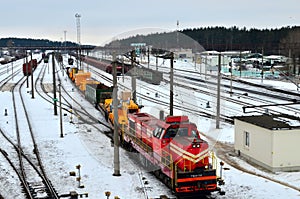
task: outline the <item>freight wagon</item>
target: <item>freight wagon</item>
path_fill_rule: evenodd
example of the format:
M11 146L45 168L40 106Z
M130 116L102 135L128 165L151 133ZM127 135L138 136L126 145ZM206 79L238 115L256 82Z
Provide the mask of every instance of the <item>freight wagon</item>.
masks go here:
M101 83L99 84L87 84L86 86L85 95L86 99L95 105L95 107L98 107L99 103L102 104L104 104L105 99L113 98L112 97L113 87L109 87Z
M27 63L24 63L23 66L23 72L24 76L28 76L32 74L33 70L34 71L38 64L37 61L37 59L33 59L31 60Z
M123 74L130 75L130 76L134 75L139 79L148 83L152 84L159 85L162 80L163 80L163 76L162 72L148 68L147 68L140 66L135 67L135 75L134 72L132 65L127 63L122 63L122 62L118 60L116 61L115 61L117 74L119 76ZM112 74L113 68L113 63L112 63L108 61L101 61L91 57L85 57L84 61L91 65L100 69L110 74Z

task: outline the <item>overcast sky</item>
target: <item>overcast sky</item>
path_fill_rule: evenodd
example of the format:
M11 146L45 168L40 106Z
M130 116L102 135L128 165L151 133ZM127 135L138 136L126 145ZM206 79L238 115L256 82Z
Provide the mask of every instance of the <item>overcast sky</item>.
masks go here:
M300 25L300 0L189 0L105 0L1 0L0 3L1 9L0 13L1 19L0 34L0 38L15 37L45 39L60 41L64 39L64 31L67 31L66 36L69 41L77 41L76 21L75 14L80 13L81 33L80 39L82 44L102 45L114 37L127 32L132 31L151 28L165 30L165 31L176 30L177 26L177 19L179 22L179 29L218 26L232 27L233 26L251 28L279 28L285 26L289 26Z

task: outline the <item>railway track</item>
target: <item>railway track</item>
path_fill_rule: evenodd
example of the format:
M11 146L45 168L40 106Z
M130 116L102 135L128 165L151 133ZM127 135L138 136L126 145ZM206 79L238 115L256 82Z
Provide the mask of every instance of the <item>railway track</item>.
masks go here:
M61 96L62 100L61 105L62 105L62 109L75 117L79 118L79 121L82 123L89 124L99 131L103 131L96 125L100 123L103 127L104 125L108 130L106 131L110 131L109 128L110 128L106 123L106 122L100 120L90 113L92 111L86 109L82 104L81 106L82 102L77 100L72 94L75 90L78 91L78 88L71 86L73 87L67 87L60 81L64 81L63 78L66 81L71 81L67 78L61 77L58 72L57 74L56 72L56 78L58 81L58 85L61 85ZM53 97L52 92L53 94L53 84L45 83L44 80L45 75L46 71L46 67L44 67L40 72L39 76L38 77L35 82L35 89L40 96L46 101L51 104L54 104ZM49 88L45 89L45 85L49 85ZM56 68L56 71L61 70L58 68ZM58 67L58 65L56 62L55 66Z
M3 76L5 77L3 78L1 78L0 83L0 91L10 90L11 89L11 85L12 84L8 85L11 80L21 72L21 68L20 68L19 64L15 64L14 69L15 67L14 71L9 67L10 68L6 68L4 67L0 69L0 77Z
M294 105L300 104L300 93L287 91L285 90L275 88L270 86L257 84L237 79L232 79L234 86L229 86L231 79L226 76L222 77L221 90L222 88L221 101L232 104L231 106L221 105L221 120L233 123L232 117L244 115L243 111L244 111L243 107L247 108L259 105L263 107L254 107L250 113L256 112L262 114L267 111L271 114L287 114L294 115L298 112L300 112L300 108ZM216 76L211 74L206 74L208 78L203 79L203 75L196 71L180 69L174 69L174 82L176 79L175 85L210 97L210 107L216 107L216 89L217 85ZM215 114L212 109L205 109L205 104L209 102L207 98L193 96L194 100L198 102L198 106L204 106L198 108L197 112L201 112L200 116L206 115L210 118L215 118ZM169 83L168 77L170 68L161 65L157 68L164 73L164 82ZM144 85L145 89L149 91L149 93L156 93L168 100L169 96L150 87L146 88ZM184 106L195 109L195 104L188 101L184 101ZM147 98L148 97L137 92L143 100L144 99L154 102L154 100ZM111 84L112 80L101 74L100 75L103 79ZM182 100L175 97L174 102L178 104L182 104ZM182 99L190 94L181 92ZM234 90L233 97L229 97L230 93L229 89ZM164 104L160 100L156 102L162 106ZM99 74L98 72L92 71L95 73ZM119 87L123 87L120 83ZM127 87L126 89L131 89Z
M292 116L295 112L300 111L300 109L296 107L290 107L286 106L276 107L276 109L271 109L273 105L278 103L279 98L277 98L271 95L265 94L260 91L260 95L252 93L259 93L255 91L254 92L250 89L242 90L246 92L235 93L232 97L223 87L221 95L221 98L224 102L233 104L232 105L222 106L222 114L221 114L223 118L229 118L237 116L243 115L243 107L250 107L254 105L266 105L266 109L263 107L256 107L255 112L263 114L268 108L269 113L277 114L290 113ZM180 78L178 82L181 82L175 84L184 88L191 89L191 86L188 85L192 84L193 85L192 89L200 93L204 94L213 98L217 98L216 91L216 87L208 85L206 89L201 88L203 84L199 84L198 81L189 81L184 78ZM215 100L211 100L211 106L216 106ZM287 101L280 101L283 103L290 103L291 100ZM291 105L297 105L295 102L295 104L291 103ZM267 105L271 105L269 108ZM204 99L198 99L203 100Z
M217 142L216 146L215 144L216 149L222 158L222 159L226 160L226 162L232 166L238 169L240 169L240 166L227 155L225 154L232 152L232 146L228 146L227 144ZM241 103L240 106L251 105L254 103L257 103L258 101L261 103L269 103L274 102L270 100L270 101L267 100L263 101L259 101L260 98L258 97L251 96L253 101L257 100L256 102L248 103ZM94 70L90 68L95 74L101 76L101 78L102 78L111 83L111 79L106 76L101 74ZM272 100L289 100L289 98L288 97L284 99L285 98L276 98L275 94L273 94L266 97L273 98L275 98L275 99ZM155 103L163 105L168 105L168 103L164 103L159 100L159 101L154 99L153 101ZM137 94L144 99L148 99L151 100L151 98L150 97L146 95L142 96L141 94ZM149 92L153 93L155 90L152 88L146 88L150 91ZM128 89L130 88L125 86L119 85L124 89ZM241 96L245 96L242 93L246 91L245 90L243 91L241 90ZM236 101L232 101L232 103L237 103L240 101L238 100ZM243 171L253 174L245 169L243 169ZM261 92L261 95L264 95L265 92ZM207 114L209 115L208 117L212 118L212 115ZM180 84L176 85L179 86L183 86ZM168 96L169 95L165 95L166 99ZM194 110L187 110L190 111L196 111ZM261 111L264 111L264 109L261 109ZM200 116L204 116L205 118L205 114ZM190 89L192 88L188 87L186 87ZM226 100L226 98L222 98L225 100ZM281 95L279 94L277 95L279 96ZM251 91L251 89L248 90ZM202 86L197 86L200 87ZM225 89L224 90L226 93Z
M203 117L210 118L215 118L215 117L214 113L210 111L210 112L198 107L195 107L195 104L191 103L187 102L189 101L184 101L185 105L181 99L175 98L174 101L174 108L185 112L188 113ZM142 99L164 107L168 107L169 105L169 95L165 94L164 92L160 92L151 87L141 84L140 86L149 93L156 93L160 96L159 100L158 98L154 98L140 92L137 92L137 96ZM93 73L97 75L101 78L110 83L112 83L112 79L102 74L95 70L91 69ZM233 122L232 118L225 115L222 115L222 119L227 122L232 123L234 123ZM124 84L119 83L118 85L120 89L125 90L131 90L131 87L123 85ZM206 104L207 100L205 102L203 99L203 106ZM161 99L164 98L164 100ZM180 86L182 85L177 85Z
M186 76L179 75L175 75L174 79L177 80L174 85L178 87L185 88L186 90L208 96L210 100L206 98L193 95L193 100L183 100L178 98L187 99L190 95L190 93L181 92L177 92L179 96L174 98L174 107L179 110L194 114L202 117L215 118L215 114L214 109L210 109L206 107L208 102L210 107L216 107L216 83L211 81L205 81L198 78L190 78ZM251 106L260 104L265 105L278 103L278 100L282 101L283 103L288 103L298 96L296 93L291 99L291 96L282 96L280 90L274 91L271 93L265 91L257 91L252 88L234 87L235 92L234 97L230 97L225 85L222 90L221 98L224 104L224 102L232 104L227 106L223 104L221 107L221 120L233 124L233 117L243 115L243 107ZM168 102L169 96L162 92L156 90L155 87L145 86L142 84L139 85L149 93L158 93L160 100L137 92L137 96L144 100L146 100L160 105L165 107L169 106ZM291 107L287 106L282 106L280 107L276 107L276 109L260 107L255 108L256 113L265 113L267 108L269 113L277 114L288 113L292 115L300 109L294 106ZM90 68L94 73L107 82L112 83L112 80L106 76ZM120 88L127 89L132 89L121 84L119 84ZM168 78L164 78L165 83L169 82ZM289 100L287 101L283 101L281 100ZM195 102L197 102L196 107Z
M300 100L300 94L298 93L275 88L265 85L260 85L237 79L233 79L234 87L229 85L230 78L222 77L221 92L221 100L227 103L231 103L232 105L227 107L225 106L222 107L222 117L225 118L243 115L244 107L254 107L250 113L256 112L262 114L266 112L276 114L284 114L295 115L300 110L297 106ZM198 72L176 69L178 71L184 74L175 74L174 78L176 81L175 85L209 96L210 96L214 99L216 98L216 91L217 83L216 76L212 75L204 79ZM168 83L169 81L168 77L170 73L164 72L165 76L164 80ZM216 106L215 99L211 101L211 106ZM230 93L229 88L231 87L234 92L229 98ZM200 101L204 101L208 98L196 98ZM181 93L182 96L186 93Z
M28 113L26 107L23 97L23 93L22 88L26 80L24 76L12 87L12 99L13 103L15 126L16 130L15 141L5 135L5 134L1 129L1 134L5 139L12 147L15 151L7 154L6 150L2 148L1 151L2 154L6 159L14 170L19 179L24 191L26 198L59 198L59 197L51 183L47 177L46 173L43 166L39 153L38 146L35 140L34 131L32 127L31 121ZM18 160L18 164L17 166L16 160Z

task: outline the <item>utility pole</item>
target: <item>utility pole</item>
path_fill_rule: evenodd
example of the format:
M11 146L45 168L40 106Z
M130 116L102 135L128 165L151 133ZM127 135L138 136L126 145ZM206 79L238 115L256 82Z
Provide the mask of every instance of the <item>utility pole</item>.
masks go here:
M118 124L118 101L117 94L118 90L117 81L116 62L116 57L114 52L113 54L113 63L112 61L113 67L113 106L114 124L114 171L113 176L121 176L120 171L119 148L119 143Z
M124 67L124 58L122 55L122 80L124 84L124 82L125 68Z
M32 90L31 88L32 99L34 99L34 87L33 72L33 65L32 52L31 53L31 60L30 64L31 72L31 84Z
M239 66L240 74L240 78L242 75L242 60L241 49L240 51L240 68Z
M13 75L13 62L11 62L12 72L12 81L14 76Z
M177 27L176 34L177 46L175 47L179 48L179 37L178 35L179 31L178 33L179 29L179 20L177 20Z
M232 69L233 71L232 66L232 61L230 61L230 94L231 98L233 94L232 87L232 80L233 76Z
M131 52L131 64L133 73L131 78L132 92L132 99L136 104L136 74L135 59L135 52L133 49Z
M26 51L26 55L25 53L26 57L26 61L25 59L26 63L26 87L29 88L29 84L28 75L28 69L29 71L28 64L28 60L27 49Z
M219 53L218 58L218 73L217 88L217 103L216 118L216 129L219 129L220 127L220 91L221 75L221 53Z
M264 67L263 60L264 62L263 58L264 50L262 46L262 64L261 77L261 82L263 83L264 69Z
M87 70L89 73L89 64L87 63L86 62L87 66ZM89 57L89 51L88 50L86 51L87 55L85 56Z
M148 68L150 68L150 47L149 45L147 50L148 56Z
M79 68L80 70L81 68L81 48L80 33L80 19L81 15L77 13L75 15L76 20L77 32L77 40L78 44L77 57L78 58L80 63ZM78 67L78 59L77 61L77 69Z
M52 56L52 64L53 80L53 92L54 98L53 96L54 106L54 115L57 115L57 106L56 91L56 86L55 71L55 61L54 57L55 53L53 51Z
M158 69L158 57L156 55L156 72Z
M205 56L205 80L207 77L207 53Z
M61 85L62 87L61 83L57 86L59 86L59 99L60 113L60 137L63 138L64 137L63 133L63 129L62 116L62 108L61 93Z
M174 71L173 70L174 56L173 52L171 52L170 63L170 116L173 116L173 75Z
M195 52L194 60L195 58L194 62L195 60L195 69L196 71L197 61L197 53ZM201 74L201 71L200 72Z

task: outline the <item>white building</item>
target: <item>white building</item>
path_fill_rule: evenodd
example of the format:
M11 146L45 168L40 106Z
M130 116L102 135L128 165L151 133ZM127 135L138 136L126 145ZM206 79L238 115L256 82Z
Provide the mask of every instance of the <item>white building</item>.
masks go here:
M289 117L281 115L261 115L259 116L244 116L235 118L234 122L235 124L235 142L234 144L235 152L248 160L261 166L273 172L280 171L300 171L300 155L298 154L300 150L300 123L299 118Z
M176 49L170 49L171 52L174 52L174 58L177 59L191 59L195 56L194 55L192 51L192 49L187 49L180 48Z

